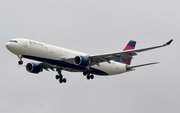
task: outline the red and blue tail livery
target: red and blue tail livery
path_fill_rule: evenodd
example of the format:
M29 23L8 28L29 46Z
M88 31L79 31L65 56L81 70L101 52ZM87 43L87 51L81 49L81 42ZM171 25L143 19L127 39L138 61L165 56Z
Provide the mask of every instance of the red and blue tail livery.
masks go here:
M130 50L135 49L136 43L136 41L130 40L126 47L124 48L124 52L126 50ZM130 65L131 63L132 58L128 57L120 59L123 61L121 62L124 62L126 64Z
M124 50L128 50L135 49L136 43L136 41L130 40L126 47L125 46Z

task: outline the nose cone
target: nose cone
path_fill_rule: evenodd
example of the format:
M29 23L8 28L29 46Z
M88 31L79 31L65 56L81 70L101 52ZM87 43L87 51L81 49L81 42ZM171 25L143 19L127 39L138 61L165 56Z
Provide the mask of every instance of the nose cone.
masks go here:
M18 43L17 39L13 39L11 40L5 44L6 48L12 53L16 55L19 55L21 51L22 48L20 47L22 47L21 44Z
M6 47L9 51L11 47L11 44L8 42L6 43Z
M9 42L6 43L6 47L10 52L14 53L16 48L15 47L13 43Z

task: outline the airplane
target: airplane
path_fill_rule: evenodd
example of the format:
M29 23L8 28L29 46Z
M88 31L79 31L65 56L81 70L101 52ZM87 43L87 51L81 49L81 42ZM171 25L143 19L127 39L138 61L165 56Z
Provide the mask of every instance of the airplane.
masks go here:
M86 76L87 80L94 79L94 75L106 76L119 74L127 72L133 71L136 69L134 68L155 64L159 63L158 62L148 63L140 65L130 66L132 58L138 53L158 48L163 47L170 45L173 40L173 39L162 45L156 46L140 49L135 49L136 43L136 41L130 40L129 42L122 52L118 52L103 54L95 55L91 55L84 53L71 50L40 42L28 39L19 38L13 39L6 43L6 47L9 51L18 56L19 59L18 64L23 66L23 62L22 58L24 58L34 60L39 62L41 63L37 63L31 62L26 64L25 66L27 71L31 73L37 74L43 71L44 70L49 71L49 69L53 71L57 71L58 75L54 77L61 83L65 83L67 82L66 78L64 78L62 74L62 70L63 70L71 72L82 72L84 76Z

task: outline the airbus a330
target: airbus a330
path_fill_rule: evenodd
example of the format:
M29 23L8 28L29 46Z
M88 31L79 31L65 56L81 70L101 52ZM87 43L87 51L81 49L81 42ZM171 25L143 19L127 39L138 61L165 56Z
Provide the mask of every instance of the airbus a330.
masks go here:
M129 42L122 52L109 53L107 54L91 55L84 53L71 50L40 42L28 39L18 38L14 39L12 39L8 42L6 44L7 49L14 54L18 56L19 59L18 64L21 65L23 64L22 58L25 58L33 60L40 62L38 63L30 62L25 65L27 71L31 73L37 74L45 70L49 71L49 69L55 71L59 72L57 73L59 74L54 77L61 83L66 83L67 79L63 77L62 73L62 70L73 72L82 72L85 77L89 80L94 79L94 75L106 76L124 73L125 72L133 71L138 67L150 65L159 63L157 62L149 63L140 65L130 66L132 58L138 53L170 45L173 40L171 40L166 43L162 45L156 46L140 49L135 49L136 41L130 40Z

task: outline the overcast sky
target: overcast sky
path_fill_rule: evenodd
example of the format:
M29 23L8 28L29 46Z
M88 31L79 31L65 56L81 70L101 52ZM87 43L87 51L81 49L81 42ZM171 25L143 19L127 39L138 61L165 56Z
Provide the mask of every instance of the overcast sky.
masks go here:
M0 0L0 50L1 54L0 59L0 113L88 113L150 113L180 113L180 80L179 61L180 25L180 13L179 0L102 0ZM135 65L157 61L162 63L156 65L138 68L134 72L130 72L110 77L95 76L93 80L88 81L81 73L72 73L63 71L63 75L67 78L67 84L61 84L54 79L57 72L42 72L37 75L28 73L24 67L17 67L18 58L7 50L5 46L6 42L13 38L20 38L18 37L31 39L91 54L95 54L108 53L122 51L129 40L136 40L137 44L136 48L148 47L165 43L171 39L174 39L172 45L152 51L141 53L132 60L132 65ZM23 59L25 64L32 61Z

